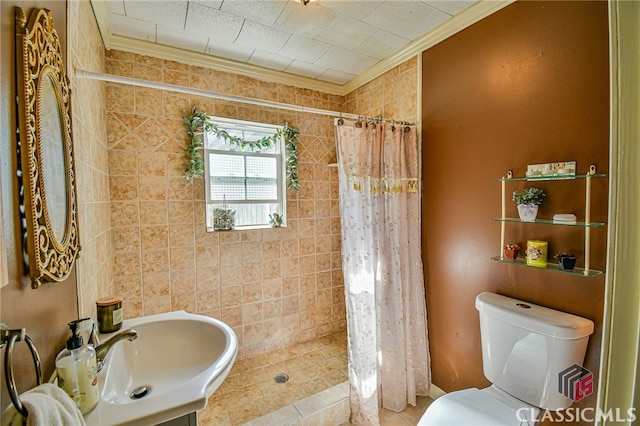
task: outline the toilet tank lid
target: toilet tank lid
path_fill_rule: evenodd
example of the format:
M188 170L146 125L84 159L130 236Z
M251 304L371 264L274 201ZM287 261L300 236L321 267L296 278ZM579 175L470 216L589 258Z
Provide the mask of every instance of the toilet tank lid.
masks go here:
M479 312L519 327L547 336L564 339L576 339L592 335L595 326L592 321L578 316L504 296L489 292L483 292L477 296L475 305Z

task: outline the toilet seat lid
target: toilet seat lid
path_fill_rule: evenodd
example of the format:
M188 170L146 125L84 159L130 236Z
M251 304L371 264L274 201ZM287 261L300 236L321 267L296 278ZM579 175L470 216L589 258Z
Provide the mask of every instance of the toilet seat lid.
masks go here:
M452 392L437 399L430 405L417 426L495 426L502 425L507 426L534 425L534 420L538 415L539 409L515 398L493 386L482 390L475 388Z

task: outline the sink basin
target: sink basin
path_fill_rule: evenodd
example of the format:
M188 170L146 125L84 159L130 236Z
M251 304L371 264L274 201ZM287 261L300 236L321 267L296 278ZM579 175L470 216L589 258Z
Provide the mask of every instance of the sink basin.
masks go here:
M207 400L221 384L231 370L237 354L237 337L229 326L218 320L205 316L176 311L169 313L148 316L124 321L121 331L134 328L138 333L138 338L131 342L124 340L115 344L105 359L104 367L98 374L100 397L97 407L85 417L86 425L153 425L177 418L205 407Z

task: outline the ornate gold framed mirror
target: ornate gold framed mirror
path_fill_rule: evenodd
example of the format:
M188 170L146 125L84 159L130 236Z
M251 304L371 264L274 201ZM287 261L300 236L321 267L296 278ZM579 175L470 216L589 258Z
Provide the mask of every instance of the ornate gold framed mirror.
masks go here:
M19 138L26 223L26 246L28 254L29 272L33 288L38 288L43 282L62 281L68 277L80 249L77 217L75 171L73 149L71 105L71 95L63 61L60 41L54 28L51 13L45 9L32 10L28 22L22 9L15 8L18 99Z

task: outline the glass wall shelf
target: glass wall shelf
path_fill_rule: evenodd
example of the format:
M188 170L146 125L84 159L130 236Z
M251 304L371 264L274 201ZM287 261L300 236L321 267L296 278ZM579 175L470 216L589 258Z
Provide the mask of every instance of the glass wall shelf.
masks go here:
M593 178L601 178L606 177L606 174L600 173L594 174L567 175L545 175L525 177L501 178L493 179L494 182L500 182L504 181L508 182L513 181L535 181L560 180L564 180L583 179L588 177Z
M533 221L523 221L518 218L514 218L506 217L504 218L494 218L491 220L501 222L512 222L528 224L542 224L547 225L566 226L570 226L584 228L595 228L605 226L605 223L601 222L592 222L588 223L582 222L562 222L545 219L537 219Z
M550 271L563 273L573 275L584 277L596 277L604 273L598 270L590 269L587 274L583 268L576 267L571 270L567 270L561 269L557 263L548 263L546 268L542 268L525 264L527 263L525 258L518 258L514 261L506 258L497 257L493 257L490 259L504 263L512 264L518 266L522 266L530 268L534 268L540 270Z
M501 223L500 238L500 250L501 254L505 245L506 223L512 223L533 224L575 227L583 229L584 235L584 267L571 270L562 270L557 263L548 263L548 268L538 268L585 277L594 277L602 274L602 271L592 270L590 266L590 235L591 229L606 226L601 222L592 222L590 213L591 197L591 178L604 178L606 174L597 172L596 164L591 164L588 173L577 175L556 174L540 175L524 177L514 177L511 171L507 172L506 176L492 181L501 183L501 217L491 219ZM583 222L564 222L547 219L537 219L533 221L524 221L519 218L506 216L506 204L511 197L507 195L506 182L529 181L557 181L583 179L585 186L585 210ZM527 265L524 258L513 261L499 256L491 259L507 263L511 263L522 266L535 267Z

